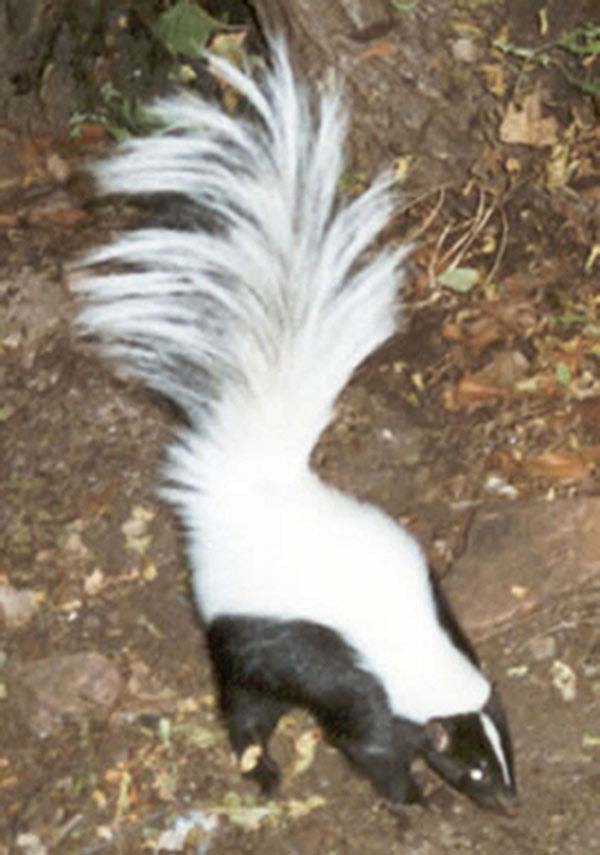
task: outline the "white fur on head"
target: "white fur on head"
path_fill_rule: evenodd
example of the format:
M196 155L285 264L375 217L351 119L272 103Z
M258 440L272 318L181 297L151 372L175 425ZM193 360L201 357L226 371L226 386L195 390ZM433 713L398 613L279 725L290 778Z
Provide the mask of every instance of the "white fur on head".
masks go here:
M501 736L495 724L489 715L485 713L480 713L480 719L485 734L499 764L504 782L507 786L511 786L513 782L510 772L509 764L503 749Z

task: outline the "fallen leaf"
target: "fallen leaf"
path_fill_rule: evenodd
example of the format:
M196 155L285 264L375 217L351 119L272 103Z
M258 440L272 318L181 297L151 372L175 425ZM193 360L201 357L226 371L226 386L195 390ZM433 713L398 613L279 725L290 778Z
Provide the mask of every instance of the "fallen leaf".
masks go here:
M108 141L108 131L105 125L99 122L84 122L77 127L77 138L84 143L96 143Z
M101 591L105 584L105 577L102 571L97 567L92 573L84 578L84 591L89 596L95 596Z
M551 192L563 187L567 184L573 170L570 147L565 144L555 144L546 163L546 188Z
M512 389L519 380L523 379L529 368L529 362L519 350L503 350L495 353L492 359L474 378L479 382L483 382L506 389Z
M14 213L0 213L0 229L7 229L14 228L18 224L19 218L18 214Z
M468 326L466 341L467 346L472 350L478 353L485 349L488 345L501 339L505 334L501 327L493 318L485 317L476 320Z
M313 796L309 796L306 800L290 799L287 805L289 815L294 821L307 815L314 810L319 808L325 806L326 802L324 798L320 796L315 795Z
M239 761L239 769L242 774L246 774L254 770L257 766L263 754L263 748L258 744L252 744L245 749Z
M437 276L437 283L454 291L460 293L468 293L479 280L480 276L479 271L473 268L449 268Z
M577 693L577 681L575 671L567 664L559 660L555 660L552 665L550 672L552 679L552 683L559 693L564 701L568 703L575 700Z
M554 116L542 117L541 100L541 91L537 89L523 98L522 107L517 106L513 101L508 104L505 115L502 121L499 134L502 142L513 144L521 144L536 147L544 147L556 145L558 141L558 122Z
M208 40L212 33L220 28L220 22L196 5L186 2L178 2L160 14L154 27L154 33L167 49L174 54L181 54L194 58L199 57L206 46Z
M523 466L529 473L550 478L576 480L583 480L590 472L594 464L585 458L583 454L574 452L545 452L537 456L524 461Z
M488 303L485 308L486 313L501 323L513 330L520 332L524 332L534 325L537 318L537 313L530 300L518 299Z
M318 728L311 728L303 733L295 742L294 746L296 757L290 774L290 778L302 773L311 766L314 760L317 746L319 744L321 736Z
M464 375L459 381L457 385L445 393L444 402L446 408L452 411L464 408L474 408L492 403L508 394L506 389L480 380L472 375Z
M483 63L479 67L485 78L487 87L491 94L497 97L501 97L505 94L506 88L506 77L504 68L501 64Z
M566 387L570 385L572 379L572 375L570 370L564 361L559 361L556 366L555 371L556 382L560 385Z
M463 329L460 324L447 320L445 320L442 325L441 330L441 334L443 338L449 341L459 342L463 340L464 336Z
M362 51L359 57L359 61L370 60L376 58L384 58L395 55L397 52L397 46L392 41L385 39L376 42L371 46Z

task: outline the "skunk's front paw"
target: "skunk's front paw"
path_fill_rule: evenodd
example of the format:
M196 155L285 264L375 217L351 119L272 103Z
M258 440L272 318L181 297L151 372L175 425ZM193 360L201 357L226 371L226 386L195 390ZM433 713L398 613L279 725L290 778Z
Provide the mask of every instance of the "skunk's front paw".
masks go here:
M281 776L278 765L266 752L261 750L258 754L253 757L251 764L245 763L247 753L242 759L242 774L247 778L254 780L259 786L263 795L268 796L272 795L279 785Z

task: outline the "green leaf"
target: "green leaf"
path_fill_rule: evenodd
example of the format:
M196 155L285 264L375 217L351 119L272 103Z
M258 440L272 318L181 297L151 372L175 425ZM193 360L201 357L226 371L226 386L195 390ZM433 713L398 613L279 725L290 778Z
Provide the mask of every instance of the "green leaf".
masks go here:
M480 276L479 271L473 268L457 268L447 269L437 277L438 284L459 293L468 293L479 280Z
M600 54L600 26L585 25L571 31L564 35L558 43L566 49L578 55L590 56Z
M558 323L566 325L571 325L575 324L582 323L586 320L586 316L584 314L575 312L566 312L566 313L557 317L556 319Z
M556 382L560 385L566 387L570 385L572 377L571 373L567 365L563 362L559 362L556 366L555 370L555 374Z
M166 11L159 17L155 27L156 34L170 52L180 54L194 58L199 56L203 51L212 32L220 28L222 24L196 5L186 0L180 0L175 5Z
M159 721L158 728L158 732L160 741L168 745L170 741L172 729L171 726L171 721L166 717L161 717Z
M520 58L530 60L534 59L537 50L514 44L502 38L498 38L493 41L492 45L506 54L511 54Z

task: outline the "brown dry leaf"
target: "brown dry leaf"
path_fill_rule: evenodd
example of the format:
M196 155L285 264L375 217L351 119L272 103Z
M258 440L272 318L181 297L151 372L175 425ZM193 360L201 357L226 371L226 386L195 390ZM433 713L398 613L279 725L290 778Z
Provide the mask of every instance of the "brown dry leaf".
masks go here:
M441 336L448 341L458 342L463 341L464 337L463 329L460 324L449 320L445 320L442 325L441 330Z
M503 332L499 325L493 318L484 317L477 320L469 327L467 343L470 349L478 353L490 344L497 341L503 337Z
M226 60L237 68L242 68L247 58L245 50L246 31L218 33L209 43L210 52L216 56ZM239 92L219 76L218 71L209 63L209 69L222 92L222 104L226 111L232 113L237 109L239 98Z
M558 141L558 122L554 116L542 117L541 98L541 91L537 89L524 97L522 107L518 107L514 102L509 103L500 127L500 138L502 142L513 144L521 144L536 147L543 147L556 145Z
M514 299L488 303L485 308L486 313L510 329L520 332L524 332L535 324L537 317L536 310L531 301L522 299Z
M505 94L506 88L506 78L504 66L498 63L482 63L479 67L485 78L488 91L493 95L497 97L501 97Z
M481 37L485 35L482 29L471 21L467 20L457 20L451 22L450 27L454 32L464 35L464 34Z
M510 448L497 448L492 451L488 458L487 462L488 468L501 473L504 479L508 481L512 480L518 473L520 468L520 462L515 456L514 449Z
M216 33L209 43L210 52L230 62L240 69L246 59L245 50L245 45L247 38L247 30L233 31Z
M519 159L513 156L506 158L505 165L506 171L511 175L517 175L521 170L521 163Z
M397 52L397 46L392 41L385 39L376 42L360 53L359 57L359 61L368 61L377 58L384 58L395 55Z
M507 390L494 384L488 383L472 375L464 375L453 389L447 390L444 402L447 409L452 410L467 408L474 408L487 405L507 395Z
M441 336L448 341L463 343L469 350L479 353L490 344L502 338L504 333L499 324L493 318L485 317L466 323L462 323L452 320L446 320L442 323Z
M475 379L480 382L486 382L505 389L510 389L527 374L529 363L525 356L519 350L504 350L496 352L492 359L482 370L478 372Z
M576 452L552 452L548 451L524 461L524 469L532 474L558 479L581 480L588 475L593 466L592 462L586 459L582 453Z
M294 742L294 747L296 756L290 773L290 777L294 777L306 771L312 764L315 758L316 750L321 738L320 732L318 728L312 728L302 733Z
M551 192L564 187L568 182L573 170L570 145L565 144L558 144L553 147L546 164L546 188Z
M78 126L78 139L83 143L95 143L108 141L109 136L106 126L99 122L85 122Z
M10 229L16 227L18 223L19 219L18 214L12 213L0 213L0 229Z

